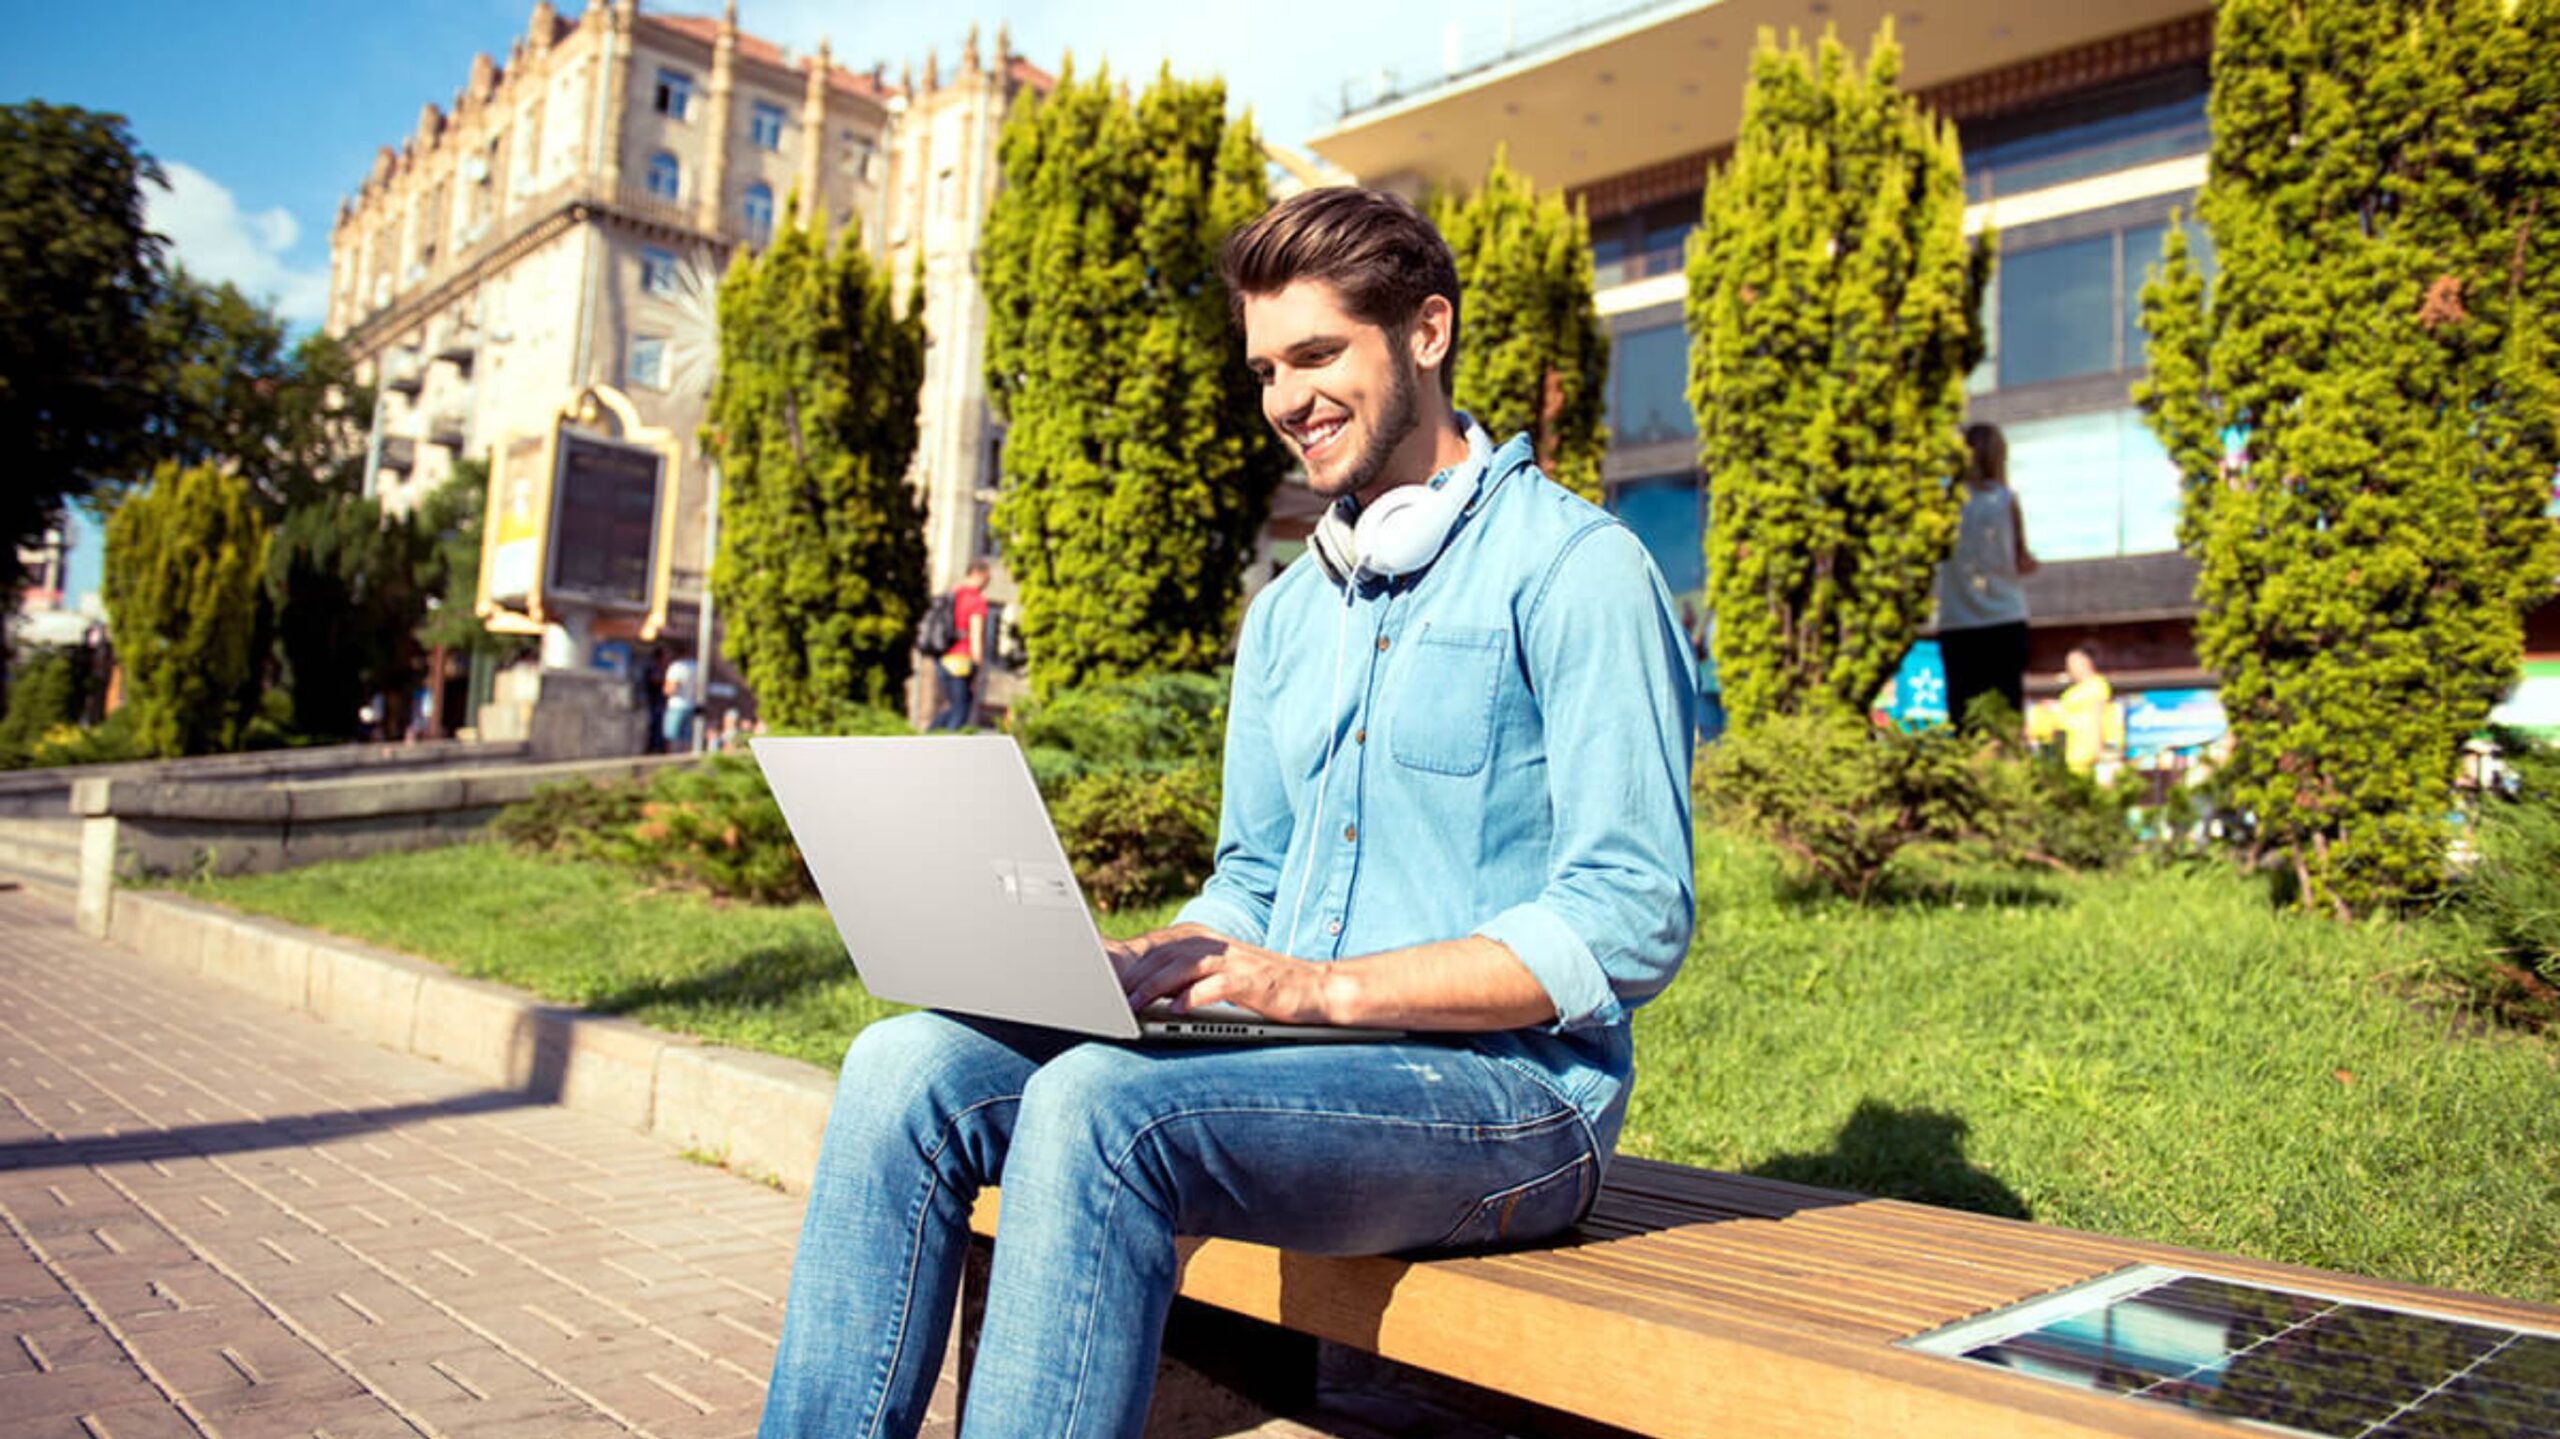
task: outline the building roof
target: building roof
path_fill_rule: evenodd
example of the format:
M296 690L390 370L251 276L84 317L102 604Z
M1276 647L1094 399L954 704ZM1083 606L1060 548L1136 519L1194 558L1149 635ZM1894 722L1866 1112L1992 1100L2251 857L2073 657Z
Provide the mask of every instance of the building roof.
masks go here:
M718 17L641 12L640 24L670 30L705 45L715 44L722 24ZM814 57L789 58L777 43L740 30L736 37L736 52L741 57L793 71L805 71L814 61ZM892 90L873 75L830 64L826 80L831 89L877 101L886 101Z
M2202 0L2118 0L2103 6L2058 5L2027 0L1831 0L1808 11L1801 0L1698 0L1643 7L1512 49L1501 58L1349 113L1308 146L1330 163L1372 184L1474 185L1485 171L1497 144L1507 144L1511 163L1543 186L1577 188L1729 145L1739 127L1743 89L1759 31L1816 33L1833 27L1858 58L1890 15L1902 49L1902 88L1923 90L2143 32L2208 10Z

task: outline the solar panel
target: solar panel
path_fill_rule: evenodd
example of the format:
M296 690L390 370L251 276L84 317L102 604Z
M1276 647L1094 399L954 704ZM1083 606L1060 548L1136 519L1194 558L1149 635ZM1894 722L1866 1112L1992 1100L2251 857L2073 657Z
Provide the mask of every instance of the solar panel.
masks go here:
M2560 1439L2560 1335L2144 1264L1904 1341L1905 1347L2143 1402L2225 1417L2264 1431L2338 1439Z

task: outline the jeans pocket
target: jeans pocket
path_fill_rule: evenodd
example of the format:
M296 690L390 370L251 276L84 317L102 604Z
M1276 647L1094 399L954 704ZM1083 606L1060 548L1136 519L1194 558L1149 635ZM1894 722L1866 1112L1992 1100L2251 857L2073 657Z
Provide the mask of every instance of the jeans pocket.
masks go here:
M1398 700L1389 719L1390 753L1401 765L1421 771L1456 776L1472 775L1484 767L1491 753L1495 705L1509 648L1505 630L1426 624L1415 636L1398 688Z
M1598 1165L1585 1153L1546 1174L1492 1193L1477 1202L1435 1249L1481 1249L1540 1241L1564 1232L1581 1219L1592 1201Z

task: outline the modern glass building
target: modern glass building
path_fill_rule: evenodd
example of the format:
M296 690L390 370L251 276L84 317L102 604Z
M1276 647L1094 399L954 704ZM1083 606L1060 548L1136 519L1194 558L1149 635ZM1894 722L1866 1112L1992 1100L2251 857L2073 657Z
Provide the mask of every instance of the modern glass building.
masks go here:
M1683 244L1700 217L1707 168L1730 154L1750 53L1762 27L1817 33L1830 24L1858 54L1889 14L1904 51L1904 86L1956 125L1964 151L1968 231L1997 228L2001 262L1986 308L1989 354L1969 382L1969 418L2003 426L2031 547L2046 566L2028 584L2034 639L2031 665L2047 689L2072 644L2092 643L2121 690L2210 684L2192 650L2193 566L2176 549L2179 477L2128 398L2145 365L2138 293L2172 223L2189 214L2206 173L2211 10L2196 0L2129 0L2103 7L2038 5L2019 0L1722 0L1625 8L1400 94L1375 95L1310 144L1324 158L1368 183L1412 191L1476 181L1498 141L1541 186L1564 188L1590 216L1599 305L1613 336L1606 477L1613 507L1644 537L1675 590L1700 588L1705 513L1686 389ZM2560 606L2544 606L2530 647L2560 659Z

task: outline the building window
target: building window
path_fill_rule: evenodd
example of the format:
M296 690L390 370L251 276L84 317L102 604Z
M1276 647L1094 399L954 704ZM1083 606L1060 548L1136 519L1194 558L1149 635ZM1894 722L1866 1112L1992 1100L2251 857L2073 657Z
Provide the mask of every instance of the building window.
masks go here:
M665 357L666 341L659 337L635 337L630 343L626 363L625 380L627 387L660 390L665 389Z
M674 293L676 286L675 268L676 258L672 251L649 245L641 250L641 284L644 291L654 294L665 295Z
M688 118L692 91L692 78L685 72L662 67L657 72L654 100L654 107L657 112L681 121Z
M1705 585L1704 535L1706 515L1705 492L1693 471L1631 479L1610 487L1609 508L1642 541L1669 589L1685 603L1695 604Z
M1999 343L1999 381L2006 387L2108 372L2122 367L2117 362L2116 236L2111 233L2003 255Z
M753 106L750 121L750 136L752 144L769 151L780 151L786 113L780 106L758 100Z
M656 198L672 202L681 199L681 167L676 157L669 152L661 151L653 155L647 169L646 186L648 193Z
M744 196L742 210L747 240L750 245L760 248L770 244L774 219L773 193L768 185L758 182L748 186Z
M2136 409L2118 408L2005 424L2011 482L2018 495L2031 551L2043 560L2074 560L2161 552L2175 549L2181 485L2179 472Z
M1693 438L1696 432L1687 396L1688 337L1684 325L1676 323L1624 332L1618 336L1609 379L1608 425L1613 444L1624 446L1650 444Z

